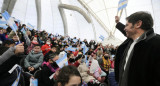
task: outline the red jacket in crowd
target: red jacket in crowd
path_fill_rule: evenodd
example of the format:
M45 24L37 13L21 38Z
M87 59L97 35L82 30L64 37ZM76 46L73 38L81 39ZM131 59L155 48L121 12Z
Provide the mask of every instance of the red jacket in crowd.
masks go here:
M51 45L46 44L42 46L41 49L43 53L44 57L45 55L45 54L49 52L51 49Z

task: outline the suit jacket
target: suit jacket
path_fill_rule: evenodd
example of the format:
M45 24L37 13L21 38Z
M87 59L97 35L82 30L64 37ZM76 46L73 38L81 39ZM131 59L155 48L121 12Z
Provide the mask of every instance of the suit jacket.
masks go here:
M136 43L133 49L132 56L131 54L130 65L129 63L126 77L127 75L127 85L125 86L160 86L160 67L159 69L160 63L160 53L159 55L160 47L160 36L154 33L153 28L145 33L143 38L141 38L141 40ZM121 81L121 77L120 68L121 68L123 59L125 59L125 55L128 51L128 47L129 47L133 40L129 38L127 38L119 47L116 54L115 63L115 77L117 82ZM124 25L120 23L117 23L116 27L125 35L126 35L125 31L124 30Z

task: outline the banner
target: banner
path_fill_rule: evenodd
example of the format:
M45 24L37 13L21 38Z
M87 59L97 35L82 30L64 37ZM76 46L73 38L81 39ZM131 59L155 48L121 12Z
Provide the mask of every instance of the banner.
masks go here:
M0 24L7 24L7 22L6 21L2 21L0 18Z
M24 26L21 30L22 33L23 31L23 34L26 34L26 32L24 28Z
M57 65L61 68L64 66L68 65L67 54L66 52L65 55L61 58L56 61Z
M85 53L90 49L85 45L83 49L83 55L85 55Z
M118 4L118 11L124 8L126 8L127 4L127 0L120 0Z
M30 86L38 86L38 80L36 79L32 79L31 77L30 82Z
M0 25L1 28L6 29L9 27L5 25Z
M29 30L30 30L34 29L34 26L29 23L28 22L27 27Z
M14 20L9 14L6 10L3 14L2 12L2 15L7 22L7 23L11 28L12 30L16 32L17 28L18 28L14 21Z
M100 38L103 42L104 39L104 36L100 35L99 39Z
M68 51L74 51L72 52L76 51L77 48L75 48L71 46L70 46L66 49L64 50L66 51L70 50Z

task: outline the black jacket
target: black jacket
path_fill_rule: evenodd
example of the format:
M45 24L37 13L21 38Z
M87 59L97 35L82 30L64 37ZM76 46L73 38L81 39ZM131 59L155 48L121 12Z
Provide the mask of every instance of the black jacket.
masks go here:
M36 71L35 78L39 79L38 80L38 86L54 86L54 80L53 79L49 79L49 77L54 73L46 66L48 65L43 64L45 65L41 68L43 69L41 70L37 72Z
M9 58L0 65L0 86L11 86L16 79L17 77L17 73L15 69L11 74L8 72L15 64L19 64L20 61L22 57L20 55L18 56L14 54L13 55L9 55L10 54L12 54L10 53L14 51L12 49L8 47L3 46L1 47L0 48L0 55L3 55L3 53L8 52L6 56L5 57L6 59L8 55L9 57ZM20 78L19 85L18 86L21 84L21 86L23 86L22 83L23 85L22 74ZM10 49L12 51L7 51Z
M133 49L132 56L128 70L127 77L127 86L160 86L160 53L159 55L160 49L160 36L156 34L154 36L154 32L152 28L151 30L146 33L146 38L143 39L137 43L135 45ZM119 46L119 47L116 54L115 63L115 77L117 82L121 81L120 80L119 77L121 74L119 72L120 69L122 64L122 60L124 59L125 55L126 54L128 50L127 51L128 45L129 47L133 40L128 38ZM123 24L119 23L115 26L125 35L126 35L125 31L123 30L125 26Z

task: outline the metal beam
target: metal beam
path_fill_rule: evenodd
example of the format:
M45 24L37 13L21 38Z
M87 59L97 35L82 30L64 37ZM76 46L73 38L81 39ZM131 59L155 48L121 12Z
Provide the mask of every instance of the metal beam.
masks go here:
M64 35L67 36L68 36L68 32L67 21L64 11L64 9L73 10L79 12L81 14L83 14L81 15L85 18L88 23L91 23L91 20L89 16L80 8L76 6L64 4L60 4L58 7L63 21L64 27Z
M97 21L104 29L109 35L110 33L110 31L106 26L99 18L96 14L94 14L93 10L86 4L81 0L78 0L81 5L87 10L90 12L90 13Z
M82 16L83 14L83 16L89 24L90 22L91 24L91 20L90 17L84 12L86 11L84 11L80 8L76 6L64 4L60 4L59 7L60 8L64 8L69 10L73 10L79 12Z

